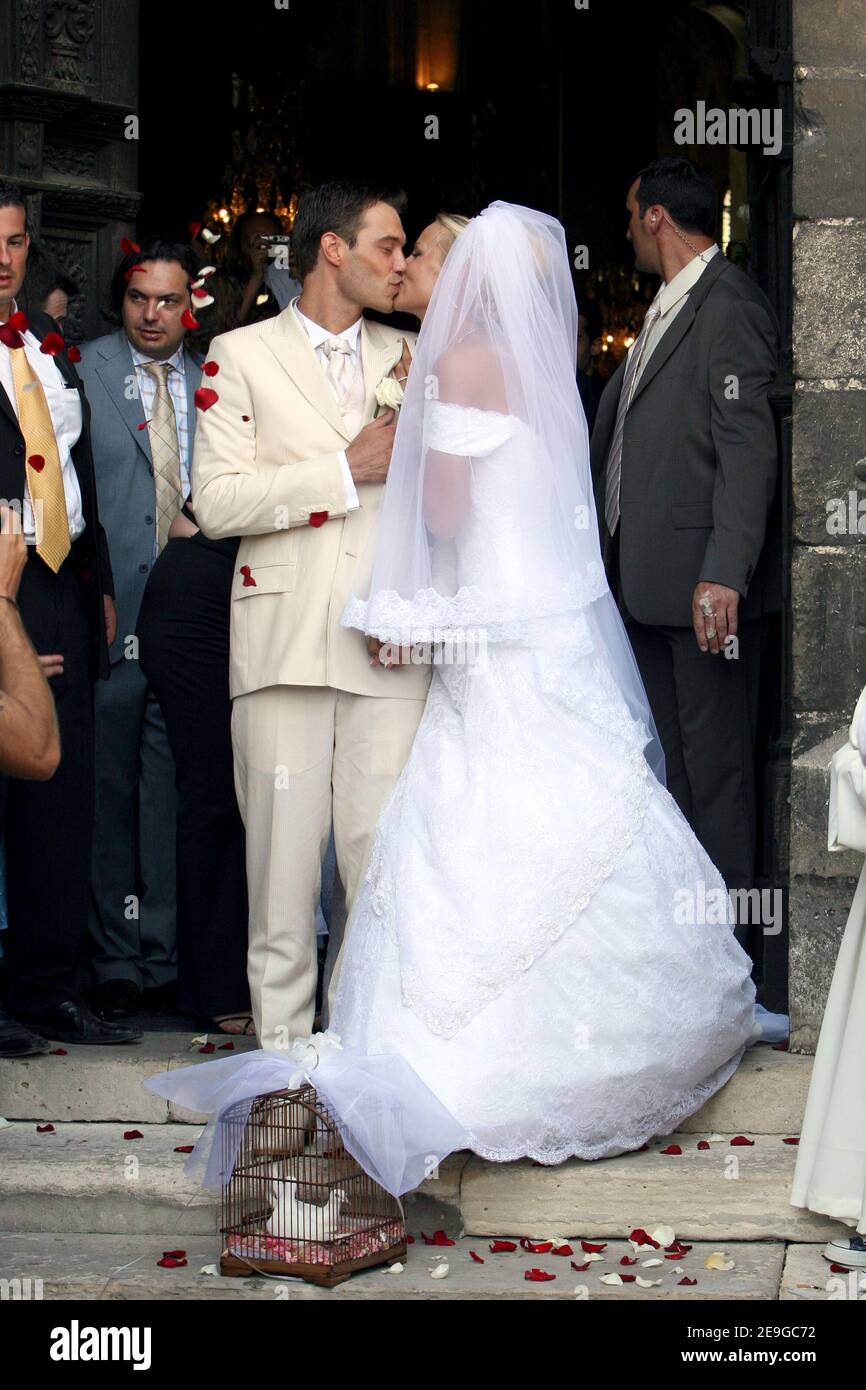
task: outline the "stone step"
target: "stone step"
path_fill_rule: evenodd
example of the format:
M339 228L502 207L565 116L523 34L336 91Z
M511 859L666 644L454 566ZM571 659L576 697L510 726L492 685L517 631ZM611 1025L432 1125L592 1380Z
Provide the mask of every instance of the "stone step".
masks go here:
M752 1147L730 1147L731 1130L723 1141L700 1152L697 1133L679 1133L652 1142L648 1151L592 1162L576 1160L549 1169L529 1163L492 1164L473 1156L465 1157L458 1173L452 1168L446 1176L467 1235L518 1232L536 1237L579 1233L586 1237L613 1238L639 1226L649 1230L660 1224L671 1225L682 1240L782 1240L812 1243L838 1234L838 1222L789 1205L789 1193L798 1150L776 1135L761 1135L739 1127L736 1133L755 1140ZM679 1156L661 1152L671 1143L683 1148Z
M159 1072L212 1060L191 1045L194 1034L148 1033L142 1043L125 1047L69 1047L63 1056L46 1056L0 1061L0 1115L9 1119L59 1122L110 1121L137 1123L201 1122L203 1118L159 1098L143 1088L143 1080ZM681 1123L683 1131L696 1134L711 1130L764 1134L797 1134L803 1114L813 1058L780 1052L762 1044L749 1050L734 1077L697 1113ZM255 1039L234 1039L234 1052L255 1049ZM219 1048L212 1057L232 1055L218 1035L210 1035Z
M797 1150L776 1136L755 1136L754 1147L730 1147L728 1140L699 1152L697 1135L685 1133L654 1141L648 1151L590 1163L575 1160L551 1169L525 1162L497 1165L468 1154L453 1155L406 1205L410 1232L446 1228L451 1235L616 1238L639 1226L671 1225L682 1240L791 1240L814 1243L837 1233L836 1222L789 1206L788 1195ZM34 1122L16 1122L0 1130L0 1231L143 1235L164 1228L180 1235L214 1235L218 1227L217 1200L184 1175L184 1156L173 1151L198 1135L186 1125L139 1125L143 1138L125 1141L123 1124L62 1124L52 1133L38 1133ZM660 1152L671 1141L684 1151L677 1157Z
M185 1235L180 1241L175 1228L166 1224L164 1236L18 1233L0 1236L0 1281L20 1280L20 1294L52 1300L173 1300L292 1301L453 1300L597 1299L666 1301L687 1298L697 1301L775 1300L779 1295L786 1249L781 1242L728 1243L723 1249L735 1267L729 1271L707 1271L704 1261L719 1245L699 1242L679 1262L667 1261L660 1267L620 1266L620 1257L634 1253L624 1241L609 1244L603 1258L579 1274L571 1268L571 1258L517 1251L493 1256L486 1242L468 1237L447 1248L431 1248L418 1241L410 1246L402 1272L387 1274L381 1268L362 1272L331 1291L293 1279L223 1278L199 1272L218 1261L220 1243L215 1236ZM820 1267L820 1247L799 1246L800 1265L810 1262L810 1297L821 1297L818 1276L828 1277ZM603 1274L628 1273L662 1281L647 1290L634 1283L607 1285L601 1282ZM165 1269L156 1265L164 1250L182 1247L189 1261L186 1268ZM556 1276L548 1282L527 1282L524 1271L534 1267ZM431 1277L441 1262L449 1264L446 1278ZM679 1285L682 1277L696 1278L694 1286ZM479 1265L468 1252L473 1251L484 1261ZM581 1254L575 1249L574 1261L581 1264Z

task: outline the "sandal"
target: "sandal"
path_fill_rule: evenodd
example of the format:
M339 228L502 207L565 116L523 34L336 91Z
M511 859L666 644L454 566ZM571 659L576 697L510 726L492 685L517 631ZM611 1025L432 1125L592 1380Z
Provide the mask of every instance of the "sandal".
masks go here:
M218 1032L230 1036L255 1036L254 1018L250 1012L244 1012L215 1018L210 1021L215 1025ZM244 1026L239 1030L227 1029L224 1024L244 1020Z

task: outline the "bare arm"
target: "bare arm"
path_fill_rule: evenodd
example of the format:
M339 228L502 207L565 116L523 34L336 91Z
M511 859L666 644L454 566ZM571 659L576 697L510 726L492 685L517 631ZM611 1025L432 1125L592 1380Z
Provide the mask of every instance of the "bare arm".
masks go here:
M9 530L9 514L4 509L0 513L0 671L0 771L24 779L47 780L54 774L60 759L60 743L54 701L36 654L24 628L14 600L26 558L26 547L20 530Z

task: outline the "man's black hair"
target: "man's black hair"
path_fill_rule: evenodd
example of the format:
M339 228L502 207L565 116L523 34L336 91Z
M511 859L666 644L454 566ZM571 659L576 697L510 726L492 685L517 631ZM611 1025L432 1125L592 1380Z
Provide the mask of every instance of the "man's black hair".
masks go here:
M646 165L635 177L640 180L636 195L638 205L642 218L650 205L659 205L665 208L673 221L684 231L715 238L718 225L718 197L712 178L689 159L676 156L663 156Z
M401 190L380 188L338 180L332 180L321 184L303 195L299 204L292 231L292 258L296 277L302 281L316 266L322 236L329 232L335 233L353 248L365 212L377 203L386 203L402 216L407 206L406 195Z
M136 277L130 274L132 268L145 262L158 261L178 263L187 274L189 283L198 278L201 262L188 242L155 236L141 243L141 250L128 252L120 261L113 275L109 290L109 319L116 324L121 322L123 301L128 284L133 282Z

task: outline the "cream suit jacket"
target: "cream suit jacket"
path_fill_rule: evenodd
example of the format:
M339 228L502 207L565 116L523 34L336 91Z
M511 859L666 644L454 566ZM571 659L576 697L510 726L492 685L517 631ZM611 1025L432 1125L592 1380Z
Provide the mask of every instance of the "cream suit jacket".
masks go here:
M425 699L429 682L429 667L409 665L389 671L370 664L363 634L339 625L344 605L354 586L357 567L371 565L382 485L358 485L360 507L348 513L339 454L351 441L330 386L292 301L277 317L215 337L208 355L219 371L202 377L202 386L216 391L219 400L198 413L192 472L192 503L200 528L212 539L241 535L232 593L230 686L232 698L275 685L326 686L362 695ZM366 396L365 422L374 418L376 387L400 358L402 331L364 320L361 329L361 358Z

